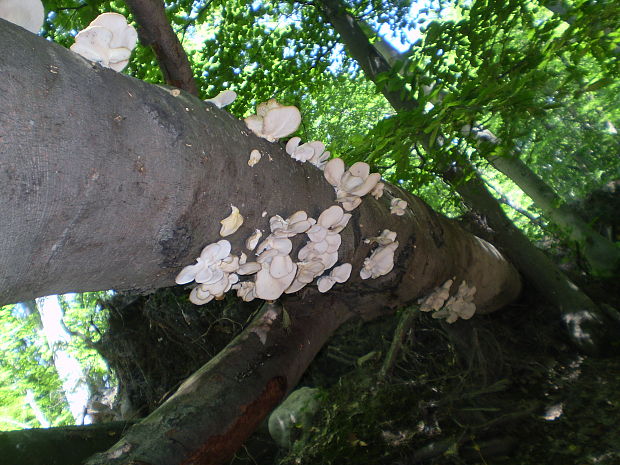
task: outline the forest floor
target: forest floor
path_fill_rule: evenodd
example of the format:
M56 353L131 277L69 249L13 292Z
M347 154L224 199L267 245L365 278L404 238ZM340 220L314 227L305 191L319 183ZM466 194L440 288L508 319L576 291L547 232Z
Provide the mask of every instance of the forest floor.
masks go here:
M391 376L382 379L378 376L400 315L369 323L356 323L346 326L319 355L300 384L320 388L322 406L311 426L298 425L298 440L289 452L252 458L240 456L237 463L320 464L495 464L620 464L620 356L594 358L576 352L569 344L553 309L540 302L534 293L527 289L521 300L497 313L448 326L421 313L409 333ZM590 290L615 306L617 296L609 294L609 283L600 282Z
M369 322L354 321L342 327L318 355L298 385L317 389L321 406L311 422L293 427L292 438L299 438L290 450L280 449L270 437L265 425L254 434L232 464L311 465L437 464L612 465L620 463L620 355L593 358L577 352L568 341L557 312L543 302L532 289L525 288L520 300L497 312L449 325L419 313L400 348L400 353L388 376L380 377L395 330L406 309L392 316ZM99 345L123 382L125 395L141 417L157 406L193 371L227 344L254 312L257 306L240 307L236 301L221 301L207 310L190 305L183 290L174 289L124 301L121 296L113 307L110 331ZM579 282L597 302L620 308L620 289L611 282Z

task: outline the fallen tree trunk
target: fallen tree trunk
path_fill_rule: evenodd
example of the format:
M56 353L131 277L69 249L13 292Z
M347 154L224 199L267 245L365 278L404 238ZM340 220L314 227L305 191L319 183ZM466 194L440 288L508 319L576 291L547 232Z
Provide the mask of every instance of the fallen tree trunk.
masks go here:
M302 208L314 217L336 202L334 191L317 168L291 160L281 146L256 137L233 116L186 94L176 97L166 89L144 83L92 64L55 45L0 20L0 58L2 102L0 109L0 153L3 163L0 179L2 225L0 249L0 301L9 303L47 294L114 288L147 290L171 285L180 268L191 263L205 245L219 240L219 220L229 215L231 203L239 208L245 218L242 228L230 238L234 251L242 251L244 240L256 229L268 230L268 218L276 213L285 217ZM425 203L394 186L386 186L386 194L377 201L367 196L342 234L339 261L353 264L352 279L323 296L312 286L282 300L292 324L283 326L280 307L268 306L231 345L184 383L173 397L138 425L110 451L89 463L129 463L158 464L223 463L239 447L256 426L295 384L320 347L340 324L355 315L369 320L412 302L451 278L477 288L474 298L477 314L496 310L515 298L521 289L518 273L492 245L461 230L455 223L433 212ZM386 229L398 233L394 271L377 279L361 280L358 272L373 246L364 241ZM390 215L389 201L396 196L409 202L405 216ZM252 148L262 151L263 160L252 168L246 164Z
M3 464L12 465L81 465L89 456L98 451L104 450L113 445L125 432L132 423L119 421L110 423L82 426L75 426L19 430L15 431L0 432L0 455Z

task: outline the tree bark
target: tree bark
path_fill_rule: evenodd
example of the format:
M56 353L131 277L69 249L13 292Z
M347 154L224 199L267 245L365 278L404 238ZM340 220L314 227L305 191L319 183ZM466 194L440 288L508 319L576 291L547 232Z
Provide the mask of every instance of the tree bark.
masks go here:
M105 450L116 442L131 424L126 422L116 422L111 423L83 426L76 426L20 430L4 432L0 432L0 455L3 464L12 465L82 465L84 460L97 451Z
M165 13L165 3L159 0L124 0L134 16L138 25L139 38L143 45L152 47L166 83L170 85L186 91L194 95L198 95L198 89L193 76L193 72L187 56Z
M443 180L452 185L470 207L485 216L490 226L497 232L496 243L518 267L520 271L542 295L558 309L567 329L568 336L579 349L589 353L596 353L607 349L617 330L617 320L611 319L576 286L539 250L526 237L508 218L497 201L487 190L479 175L467 160L461 159L454 167L445 170L441 173ZM379 79L379 73L389 73L390 66L386 59L374 48L358 23L346 10L340 0L322 0L316 5L321 9L340 37L351 57L359 63L368 79L376 83ZM385 94L387 88L384 84L378 86L387 99L397 112L404 112L416 107L418 103L405 88ZM419 133L420 143L428 152L430 149L429 134ZM366 50L371 50L372 66L363 65L370 59L364 54Z

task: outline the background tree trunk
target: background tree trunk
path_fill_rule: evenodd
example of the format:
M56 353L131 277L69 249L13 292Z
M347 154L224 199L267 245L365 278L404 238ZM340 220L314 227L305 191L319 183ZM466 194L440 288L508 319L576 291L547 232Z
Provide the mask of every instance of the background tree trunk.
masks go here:
M498 202L487 190L479 175L467 160L460 159L454 168L446 168L442 174L443 180L452 185L470 207L484 215L492 229L497 232L496 238L498 246L518 264L520 272L524 274L536 289L560 311L563 321L567 324L568 334L574 344L586 352L594 353L606 348L607 344L617 331L617 320L609 321L606 315L548 259L538 250L506 216ZM388 62L372 45L360 25L339 0L321 0L319 6L340 37L351 57L359 63L368 79L376 83L380 74L390 73L391 68ZM378 87L397 112L404 112L416 107L417 103L404 87L398 91L388 91L387 83L382 83ZM428 152L431 148L428 133L419 133L420 143Z

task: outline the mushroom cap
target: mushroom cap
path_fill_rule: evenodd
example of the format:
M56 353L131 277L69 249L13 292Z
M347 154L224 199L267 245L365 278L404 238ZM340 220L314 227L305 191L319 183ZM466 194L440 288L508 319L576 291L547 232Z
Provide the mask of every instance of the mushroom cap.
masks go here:
M211 301L215 296L210 294L209 292L201 288L201 284L192 290L189 297L189 300L196 305L203 305Z
M355 188L349 191L350 194L359 196L363 196L369 193L377 184L381 180L381 175L378 173L372 173L365 178L363 182Z
M301 137L292 137L287 143L285 148L287 153L292 156L299 145L301 141Z
M343 202L343 209L346 211L351 211L358 207L362 202L362 198L356 197L355 199L351 201L347 201Z
M77 34L75 38L75 43L71 45L70 50L80 55L90 61L101 63L102 66L108 67L109 63L109 45L112 39L112 32L104 27L98 26L89 26Z
M371 195L377 200L383 196L385 184L381 182L378 182L373 189L372 188Z
M43 5L40 0L2 0L0 3L0 17L25 29L37 35L44 22L44 18L45 14Z
M342 219L344 215L344 211L341 207L337 205L333 205L328 208L322 212L319 216L317 220L317 225L323 226L325 228L330 228L335 225L339 224Z
M232 247L229 241L222 239L215 243L210 244L205 247L201 252L200 259L208 263L214 263L215 261L222 260L227 257L230 253Z
M324 293L328 292L333 286L335 284L335 280L329 276L325 276L323 277L322 277L317 280L317 284L319 292Z
M256 274L262 267L260 263L256 262L249 262L240 266L238 270L237 269L237 274L242 275Z
M124 48L129 49L130 52L135 48L138 37L137 33L134 27L128 24L126 18L120 14L111 12L101 14L91 22L89 26L97 26L107 28L112 34L112 39L108 45L112 48Z
M235 100L237 96L236 92L229 90L224 90L219 93L216 97L210 99L206 99L205 102L211 103L215 105L219 108L222 108L230 104Z
M334 282L342 283L348 280L351 274L352 268L352 264L348 263L345 263L341 265L332 269L330 273L330 277L331 277L336 281Z
M262 137L263 133L263 117L256 115L251 115L243 119L247 127L258 136Z
M248 166L252 167L257 164L260 160L261 158L261 154L259 150L255 149L253 149L250 154L250 156L248 162Z
M247 249L251 251L255 249L258 243L258 242L262 236L262 232L258 229L256 229L254 233L246 239L245 245Z
M256 114L259 116L264 117L271 110L282 106L276 100L272 98L265 102L262 102L257 105L257 109Z
M279 106L269 110L263 120L263 133L267 139L272 141L289 135L293 133L298 129L301 122L301 115L298 109L294 106Z
M180 285L189 283L194 280L196 275L202 268L202 264L198 263L184 267L175 278L175 282Z
M284 291L286 289L290 286L295 276L297 267L293 262L292 272L280 278L275 278L270 271L270 263L263 263L262 268L256 275L255 288L255 295L260 298L266 300L274 300L280 297Z
M233 205L231 205L232 212L229 216L220 221L221 225L220 234L223 237L229 236L238 230L243 223L244 219L240 212L238 208Z
M363 162L356 162L348 170L351 175L360 178L365 179L369 176L370 172L370 167L367 163Z
M340 183L340 181L345 171L345 166L344 161L340 158L335 158L328 161L324 169L324 176L326 179L332 186L337 187Z

